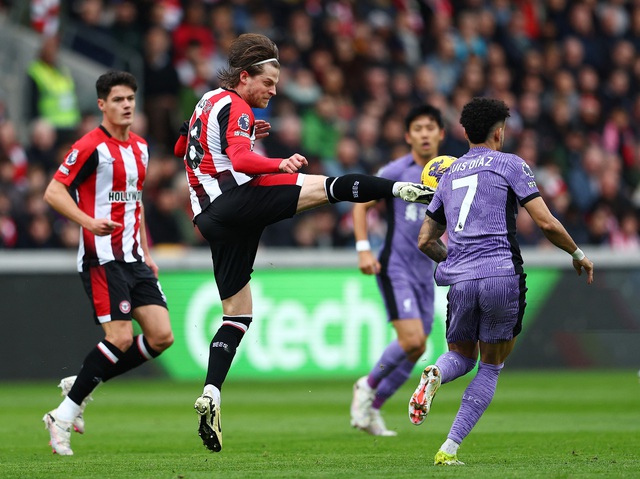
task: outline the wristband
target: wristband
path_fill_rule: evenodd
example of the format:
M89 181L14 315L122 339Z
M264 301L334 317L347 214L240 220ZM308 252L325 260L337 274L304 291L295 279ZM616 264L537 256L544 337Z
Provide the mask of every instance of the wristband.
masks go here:
M585 254L583 252L580 248L577 248L571 255L574 260L579 261L580 261L585 258Z
M355 248L357 252L370 251L371 249L370 242L367 240L357 240L355 244Z

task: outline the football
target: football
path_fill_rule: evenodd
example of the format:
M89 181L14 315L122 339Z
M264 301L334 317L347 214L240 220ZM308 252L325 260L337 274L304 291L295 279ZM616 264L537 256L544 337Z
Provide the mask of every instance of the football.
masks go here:
M421 176L421 183L435 190L443 174L457 158L449 155L440 155L430 160L423 169Z

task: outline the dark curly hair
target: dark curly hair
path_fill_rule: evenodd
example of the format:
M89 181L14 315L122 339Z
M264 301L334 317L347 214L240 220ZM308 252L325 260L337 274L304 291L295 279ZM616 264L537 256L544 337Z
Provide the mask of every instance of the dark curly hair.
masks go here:
M475 144L484 143L496 129L502 125L510 115L508 106L501 100L477 97L474 98L464 106L461 113L460 122L464 129L471 143Z
M246 71L251 76L255 76L263 72L265 63L257 64L266 60L273 64L276 68L280 69L278 48L272 40L265 36L260 34L247 33L241 35L232 42L229 49L228 58L228 68L221 71L218 75L221 86L228 88L233 88L237 86L240 80L240 75L242 71Z

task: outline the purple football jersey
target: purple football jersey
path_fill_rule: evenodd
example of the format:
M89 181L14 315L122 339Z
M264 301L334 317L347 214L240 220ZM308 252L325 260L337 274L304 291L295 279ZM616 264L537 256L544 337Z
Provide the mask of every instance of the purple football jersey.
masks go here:
M378 284L388 315L388 319L421 318L425 333L430 333L433 321L435 288L433 276L434 262L418 249L417 244L418 234L426 212L426 205L406 202L398 198L386 199L388 228L384 244L379 254L381 270L377 277ZM415 162L410 154L386 164L378 173L378 176L397 181L420 182L422 167Z
M451 285L460 281L497 276L504 276L523 273L522 258L516 238L516 218L518 211L518 204L523 205L534 198L540 196L532 170L523 159L516 155L492 150L485 147L474 147L452 164L442 177L427 213L434 220L447 226L448 244L448 258L437 266L435 276L437 285Z

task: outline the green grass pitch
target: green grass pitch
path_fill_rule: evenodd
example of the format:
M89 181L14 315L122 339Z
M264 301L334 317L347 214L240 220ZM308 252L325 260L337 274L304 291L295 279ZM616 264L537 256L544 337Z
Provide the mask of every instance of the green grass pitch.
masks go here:
M407 418L407 402L417 382L418 371L382 409L388 427L398 431L398 437L376 438L350 428L349 413L352 382L306 380L269 382L229 381L224 385L222 410L223 450L215 455L204 449L196 432L196 415L191 406L201 391L201 384L156 380L115 380L98 388L85 414L87 433L72 436L73 457L53 456L41 418L45 412L59 404L60 396L55 382L0 383L0 477L5 478L147 478L151 479L230 478L475 478L640 478L640 385L636 371L520 372L504 370L492 405L463 444L457 456L468 465L461 467L433 467L433 456L445 438L469 377L441 387L427 422L416 428Z

